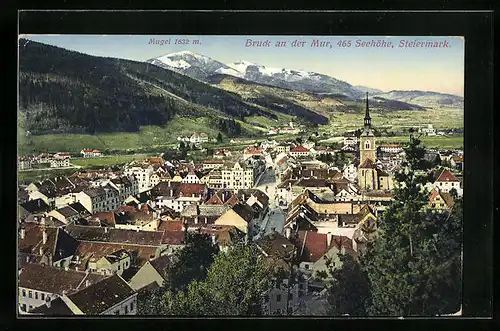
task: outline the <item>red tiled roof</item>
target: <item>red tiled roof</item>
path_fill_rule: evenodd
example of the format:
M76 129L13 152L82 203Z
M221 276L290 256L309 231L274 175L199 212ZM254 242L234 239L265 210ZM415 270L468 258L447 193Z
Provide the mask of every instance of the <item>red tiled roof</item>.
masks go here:
M130 212L132 213L140 211L134 206L124 205L121 206L119 206L116 211L117 213L124 212Z
M181 183L180 187L179 188L179 193L186 197L188 196L192 196L194 194L198 195L202 195L205 190L206 186L205 184L199 184L191 183L193 184L187 183Z
M96 149L94 149L93 152L96 153L100 153L100 150Z
M100 258L113 253L121 249L123 249L130 253L134 256L134 265L140 266L150 259L150 256L154 256L156 253L157 247L137 245L114 243L90 242L81 242L79 245L75 254L81 257L81 260L88 260L91 256L98 260Z
M306 148L302 146L298 146L294 148L290 151L293 152L309 152L309 149Z
M159 227L158 226L158 231L171 231L169 232L176 231L182 231L184 230L183 226L183 222L179 220L168 220L166 221L162 221Z
M327 234L320 233L307 231L299 231L299 240L301 248L300 249L302 252L301 256L301 260L305 262L315 262L318 260L328 251L329 247L327 247ZM303 241L305 237L305 242Z
M436 181L437 182L458 182L458 180L449 170L445 169L444 169L438 177Z
M112 226L113 227L116 225L115 216L114 212L97 212L92 215L93 218L97 218L101 221L104 221L108 226Z
M185 244L184 243L184 231L171 231L165 230L162 239L162 244L179 245Z

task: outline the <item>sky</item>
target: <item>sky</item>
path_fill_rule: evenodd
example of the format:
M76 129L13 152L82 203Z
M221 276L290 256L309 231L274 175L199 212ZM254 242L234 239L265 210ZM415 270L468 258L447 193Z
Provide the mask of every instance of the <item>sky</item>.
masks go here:
M463 37L403 36L245 36L139 35L23 35L28 39L92 55L142 61L168 54L186 50L201 54L227 64L241 60L244 60L268 67L286 68L317 72L345 81L352 85L361 85L386 91L395 90L420 90L447 93L463 96L464 82L464 45L465 41ZM404 42L420 41L441 42L444 47L399 47ZM249 42L269 41L269 46L249 46ZM360 42L380 42L378 46L361 47ZM315 39L324 43L325 47L312 46ZM190 44L174 44L176 39L187 40ZM170 40L170 44L151 43L151 41ZM381 42L392 43L390 47L380 47ZM276 42L286 42L286 45L277 46ZM294 41L304 42L300 48Z

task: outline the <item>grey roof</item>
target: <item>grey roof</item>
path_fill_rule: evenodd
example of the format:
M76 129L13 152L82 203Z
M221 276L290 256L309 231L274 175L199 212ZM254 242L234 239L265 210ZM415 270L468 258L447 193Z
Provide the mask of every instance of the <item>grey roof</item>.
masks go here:
M67 206L57 209L57 213L58 212L65 217L71 217L79 214L78 212L69 206Z
M68 296L69 299L86 315L98 315L135 294L135 292L119 275L114 275L75 293Z
M48 316L67 316L74 315L74 314L71 310L61 298L61 296L50 302L50 307L49 307L45 304L41 306L37 307L30 311L28 311L32 314L37 314Z

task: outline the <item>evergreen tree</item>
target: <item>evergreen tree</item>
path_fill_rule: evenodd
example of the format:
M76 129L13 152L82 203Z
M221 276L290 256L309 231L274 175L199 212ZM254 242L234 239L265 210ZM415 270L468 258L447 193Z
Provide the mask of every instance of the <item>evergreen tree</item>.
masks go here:
M185 247L175 253L175 257L176 263L169 267L167 273L167 282L168 288L175 292L180 291L185 291L189 283L194 280L202 280L206 277L207 271L212 263L214 258L218 251L218 246L213 244L211 240L208 236L196 233L188 233L186 235L186 240Z
M363 271L367 274L370 281L371 293L371 303L367 310L370 315L400 316L432 316L458 311L460 307L461 267L461 242L462 202L458 200L451 213L436 213L425 211L424 207L428 202L427 193L423 188L425 177L416 175L414 171L420 169L425 151L420 145L420 140L411 135L409 145L404 148L406 156L402 171L395 176L398 184L395 190L395 201L384 213L379 221L378 238L364 256L360 258Z
M334 262L330 259L327 260L328 271L332 279L328 288L328 295L327 300L329 305L328 310L329 315L338 316L346 315L353 316L366 316L370 300L370 285L369 280L365 272L361 268L360 264L350 254L339 254L340 266L336 266Z
M217 141L218 143L222 143L223 139L221 132L219 132L217 136Z

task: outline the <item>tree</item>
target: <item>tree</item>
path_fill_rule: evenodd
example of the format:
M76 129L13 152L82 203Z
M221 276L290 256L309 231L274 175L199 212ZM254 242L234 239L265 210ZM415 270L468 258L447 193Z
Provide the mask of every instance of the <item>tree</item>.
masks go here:
M217 141L218 143L222 143L223 139L221 132L219 132L217 136Z
M186 246L175 253L175 260L176 262L169 267L167 273L167 282L168 288L174 292L186 290L189 283L194 280L202 280L206 277L207 271L212 263L218 251L218 246L213 244L210 237L201 234L188 232L186 235Z
M420 145L420 140L410 135L410 143L404 148L406 156L402 171L396 175L397 185L395 191L395 200L378 221L378 238L368 249L366 254L360 257L362 269L367 275L370 281L371 295L371 302L368 308L369 315L400 316L433 316L437 314L452 313L460 308L461 267L461 224L462 220L461 201L457 202L451 213L431 213L423 208L428 202L427 193L424 189L425 177L414 174L420 168L425 151Z
M361 268L360 264L349 254L339 254L340 268L330 259L327 260L328 272L332 279L328 288L328 295L327 299L329 304L328 311L330 315L337 316L347 315L352 316L366 316L370 298L370 285L369 280L365 272Z
M156 296L155 300L159 301L160 314L167 315L212 316L257 316L261 314L261 300L263 292L269 287L270 277L264 260L254 247L239 244L226 252L221 252L214 260L208 272L206 279L202 280L194 280L189 283L185 291L174 292L169 290L165 291L160 297Z

